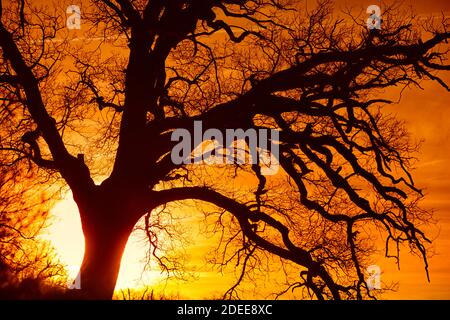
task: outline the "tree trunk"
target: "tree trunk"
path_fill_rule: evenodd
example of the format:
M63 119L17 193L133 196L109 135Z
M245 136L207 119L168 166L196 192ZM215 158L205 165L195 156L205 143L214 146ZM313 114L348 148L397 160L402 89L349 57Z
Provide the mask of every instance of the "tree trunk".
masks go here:
M147 206L141 203L141 192L124 184L115 185L105 180L102 185L82 193L74 194L74 199L78 206L85 240L85 252L79 276L80 289L78 293L82 299L112 299L125 246L134 226L142 215L146 212Z
M82 299L111 299L113 295L120 268L121 260L127 241L139 216L132 214L137 211L127 204L126 197L119 197L117 193L113 194L104 194L101 192L96 192L96 196L90 199L89 203L84 203L78 202L85 241L85 251L79 277L81 287L79 292Z
M109 232L104 227L93 232L84 232L85 236L85 251L80 273L81 293L83 299L111 299L113 295L118 275L120 268L121 260L127 241L133 227L125 228L122 230L113 230L116 228L111 228Z

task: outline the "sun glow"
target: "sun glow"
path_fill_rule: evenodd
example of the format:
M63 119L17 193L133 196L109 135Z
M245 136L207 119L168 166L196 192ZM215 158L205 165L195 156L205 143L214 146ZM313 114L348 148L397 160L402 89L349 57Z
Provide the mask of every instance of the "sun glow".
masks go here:
M42 236L43 239L48 240L55 249L59 260L65 266L67 271L71 278L74 278L78 272L82 262L84 251L84 239L78 209L72 197L71 192L67 192L66 196L61 200L57 202L50 212L50 225ZM152 268L143 272L145 264L146 247L141 238L134 232L128 241L122 260L121 267L116 286L116 290L131 288L139 288L152 285L158 282L164 278L156 268Z

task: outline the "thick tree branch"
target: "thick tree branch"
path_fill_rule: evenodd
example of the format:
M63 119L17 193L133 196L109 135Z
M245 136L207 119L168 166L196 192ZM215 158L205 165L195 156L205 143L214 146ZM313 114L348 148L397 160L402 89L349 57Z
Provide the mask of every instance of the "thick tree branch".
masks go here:
M54 119L48 113L43 102L37 80L32 71L25 62L11 34L7 31L2 23L0 25L0 45L3 51L5 57L10 63L15 72L17 80L23 88L26 95L26 106L32 117L36 123L50 149L55 163L62 175L71 186L76 190L86 188L86 184L93 184L88 169L84 163L80 163L77 159L69 154L56 128Z
M236 201L208 188L202 187L186 187L182 188L174 188L169 190L155 191L150 195L151 200L150 203L152 208L169 202L190 199L195 199L205 201L213 204L221 208L225 209L236 217L245 235L258 246L269 252L307 268L313 277L317 276L321 277L328 287L334 299L340 299L339 289L343 289L334 282L323 266L313 260L309 253L295 245L291 240L289 236L289 229L281 223L268 215L260 211L251 211L247 206ZM262 221L276 229L280 234L283 240L285 247L281 247L263 238L255 232L251 222L257 222Z

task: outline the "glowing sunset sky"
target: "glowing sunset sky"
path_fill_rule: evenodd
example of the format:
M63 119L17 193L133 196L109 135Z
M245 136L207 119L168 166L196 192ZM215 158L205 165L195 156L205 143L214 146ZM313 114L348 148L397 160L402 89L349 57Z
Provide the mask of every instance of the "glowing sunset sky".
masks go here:
M435 256L430 259L430 267L431 283L427 283L423 266L420 260L403 252L400 271L396 270L394 262L381 258L377 263L382 268L382 281L399 281L399 292L386 294L385 298L400 299L450 299L450 128L450 94L436 83L427 82L422 84L425 90L408 90L403 93L402 101L398 104L386 107L386 111L395 114L406 122L414 140L424 140L419 154L415 172L415 181L418 186L424 189L427 195L424 203L425 207L435 209L435 217L438 221L437 227L432 227L429 234L434 240ZM209 240L198 235L201 226L192 226L194 240L188 252L190 256L190 264L198 271L196 279L185 283L168 284L168 292L179 293L182 298L202 298L214 296L224 292L233 282L232 273L223 275L206 268L204 258L206 252L214 246ZM53 224L45 236L53 242L63 262L71 266L74 271L81 263L83 252L83 237L76 207L68 194L67 200L61 201L51 212L55 215ZM130 239L123 260L117 288L123 288L154 284L160 279L158 270L141 275L145 253L145 247L139 237L135 236ZM441 11L450 13L450 0L419 0L417 1L404 1L404 5L412 5L419 15L439 14ZM347 4L363 9L372 4L381 4L377 0L363 1L336 0L337 7ZM450 75L444 77L450 84ZM269 293L271 288L266 288Z

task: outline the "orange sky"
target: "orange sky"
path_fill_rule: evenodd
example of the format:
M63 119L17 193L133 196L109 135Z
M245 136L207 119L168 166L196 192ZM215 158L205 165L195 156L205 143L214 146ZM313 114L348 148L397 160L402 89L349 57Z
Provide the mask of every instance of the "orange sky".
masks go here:
M422 91L416 90L406 91L400 104L387 107L386 110L396 114L407 122L407 126L415 139L424 139L415 174L415 182L426 190L427 195L424 203L425 207L436 209L435 217L439 220L438 228L430 228L431 235L436 236L434 247L436 254L430 261L431 283L427 283L423 266L419 260L408 256L406 251L402 256L401 271L397 271L393 263L380 258L377 262L382 270L382 281L399 281L399 292L386 294L385 298L402 299L450 299L450 173L448 169L450 163L450 94L436 84L428 82L423 85L426 90ZM215 245L211 241L199 235L201 226L192 226L192 244L189 250L190 258L189 262L192 270L198 270L197 279L184 283L170 283L166 292L178 294L183 298L202 298L214 296L224 292L233 282L232 271L224 276L205 267L204 257L206 252ZM59 203L52 211L55 215L54 222L44 237L52 240L64 262L72 266L73 270L77 269L82 260L83 246L81 228L75 207L68 194L67 199ZM145 255L145 247L136 235L130 240L125 253L118 282L118 288L155 283L159 280L158 271L148 273L141 278L142 260ZM419 14L437 13L441 11L450 12L450 1L431 0L403 1L412 4ZM362 1L336 0L337 5L350 4L364 8L372 4L380 4L378 0ZM450 75L445 78L450 82ZM260 293L265 292L263 287ZM252 298L251 294L246 298Z
M450 173L448 169L450 164L450 94L434 83L425 83L423 91L407 92L400 105L389 107L397 112L399 117L406 120L410 131L416 139L424 139L420 154L420 158L415 175L415 182L424 188L427 195L424 202L425 207L436 209L435 217L439 220L438 225L439 230L431 230L432 234L437 237L434 243L436 254L431 260L431 285L425 282L425 275L420 269L420 264L416 263L410 259L405 260L402 266L401 273L393 273L392 277L401 279L399 292L390 296L397 298L435 298L450 299ZM450 82L450 76L446 76L447 82Z

